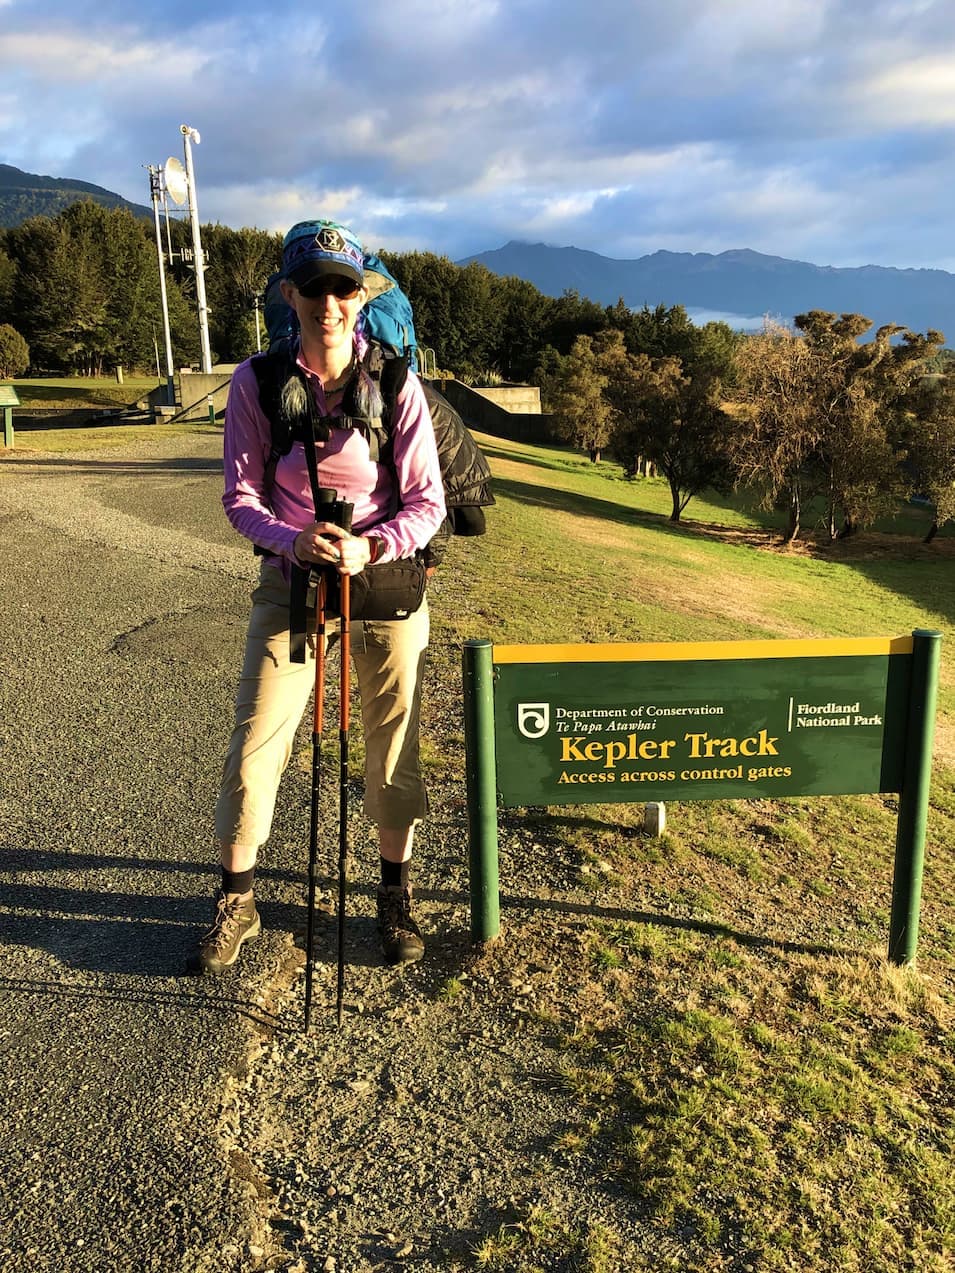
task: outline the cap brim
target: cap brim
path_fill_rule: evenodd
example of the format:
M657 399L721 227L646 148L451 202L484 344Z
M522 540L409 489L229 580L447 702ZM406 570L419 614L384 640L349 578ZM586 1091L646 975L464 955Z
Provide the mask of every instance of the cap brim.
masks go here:
M341 276L351 279L361 286L363 282L362 276L357 269L348 263L332 259L312 259L304 262L297 266L286 274L286 278L295 286L300 288L321 277L332 276Z

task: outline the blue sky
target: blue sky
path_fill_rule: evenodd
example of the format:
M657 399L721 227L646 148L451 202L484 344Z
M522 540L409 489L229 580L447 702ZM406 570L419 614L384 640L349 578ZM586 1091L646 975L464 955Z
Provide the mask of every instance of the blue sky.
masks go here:
M30 171L89 180L147 205L147 164L182 157L181 123L197 128L203 141L193 150L201 220L282 230L297 219L331 215L352 224L370 247L441 252L455 259L518 239L583 248L626 259L660 249L695 252L743 248L830 265L955 266L955 7L950 0L471 0L372 0L334 5L108 0L0 0L0 160Z

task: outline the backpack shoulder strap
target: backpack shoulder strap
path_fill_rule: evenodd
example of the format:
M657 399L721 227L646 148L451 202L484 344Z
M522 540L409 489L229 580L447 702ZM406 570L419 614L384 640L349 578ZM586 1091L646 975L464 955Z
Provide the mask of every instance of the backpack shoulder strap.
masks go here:
M388 422L387 426L390 431L392 417L397 399L406 384L409 367L408 354L386 355L381 346L376 346L382 362L380 377L381 393Z
M408 356L391 354L378 342L371 340L362 361L362 370L374 386L375 396L381 401L371 404L357 399L365 396L364 388L357 388L350 393L345 408L345 415L366 433L369 445L370 457L374 462L390 463L390 447L393 417L397 399L407 381L408 367Z
M269 421L271 436L271 449L268 463L272 472L279 458L290 451L293 440L291 424L281 407L283 389L294 367L286 347L253 356L250 362L258 384L260 406Z

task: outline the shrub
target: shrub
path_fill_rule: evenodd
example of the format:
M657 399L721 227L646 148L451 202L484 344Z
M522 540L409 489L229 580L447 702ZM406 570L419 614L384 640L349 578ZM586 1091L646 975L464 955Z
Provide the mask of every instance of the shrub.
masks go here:
M30 353L28 344L16 329L8 324L1 324L0 329L0 378L7 379L21 374L28 368L30 361Z

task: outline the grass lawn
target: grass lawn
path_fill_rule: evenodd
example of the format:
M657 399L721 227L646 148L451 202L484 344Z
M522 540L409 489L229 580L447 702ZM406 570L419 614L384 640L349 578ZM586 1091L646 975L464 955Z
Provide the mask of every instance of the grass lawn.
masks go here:
M23 378L10 381L24 407L58 409L90 409L129 406L161 383L153 376L139 376L125 375L123 384L117 383L115 376L54 378Z
M11 381L23 407L39 411L50 410L49 428L37 428L32 422L29 428L17 429L17 408L12 411L16 452L20 454L37 451L62 454L80 450L96 450L123 445L128 441L175 436L187 432L202 432L212 426L194 420L170 425L149 423L130 425L100 424L84 427L82 421L89 417L75 416L80 423L71 427L61 427L69 418L68 412L125 408L134 405L159 384L155 376L125 375L123 385L118 384L113 376L87 377L18 379Z
M123 446L129 442L139 442L198 433L211 433L221 438L221 427L198 421L186 421L176 424L112 425L63 429L33 429L15 434L15 455L24 455L32 452L54 454L67 454L79 451L101 450ZM5 454L0 447L0 463Z
M550 1148L558 1161L585 1161L599 1173L594 1187L628 1191L640 1214L685 1244L679 1257L664 1253L629 1270L950 1271L955 1257L955 1130L955 647L955 537L949 527L931 546L920 543L930 519L918 508L844 543L780 545L777 519L736 500L694 499L675 527L665 482L624 479L619 469L563 451L485 438L498 498L485 540L456 541L453 604L434 604L438 641L486 637L502 643L904 635L919 627L945 633L918 965L900 970L885 960L898 798L891 795L670 803L666 834L651 839L642 830L642 805L587 805L499 811L502 840L518 835L574 861L594 904L583 947L552 975L577 987L571 1006L539 1004L534 1021L554 1047L553 1081L570 1092L577 1116ZM537 1208L487 1237L476 1253L477 1267L512 1271L563 1268L615 1273L621 1267L617 1237ZM524 927L489 962L502 973L518 947L531 963L554 959ZM521 895L521 881L508 879L506 855L501 864L503 893Z

